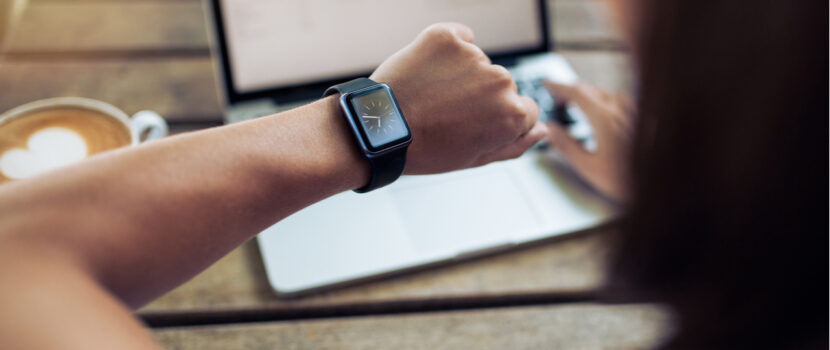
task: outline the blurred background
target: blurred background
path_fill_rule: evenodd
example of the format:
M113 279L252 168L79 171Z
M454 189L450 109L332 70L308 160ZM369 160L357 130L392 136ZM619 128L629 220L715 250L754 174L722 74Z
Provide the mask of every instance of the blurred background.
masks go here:
M130 114L142 109L154 110L164 116L178 131L218 123L222 120L202 3L198 0L3 0L5 16L1 20L7 24L5 47L0 65L0 112L33 100L49 97L75 95L101 100L112 104ZM592 70L592 65L619 64L618 57L600 56L583 59L584 51L607 50L614 52L620 48L616 34L608 21L602 2L595 0L559 0L550 2L550 12L556 16L553 28L554 40L579 73ZM626 84L619 74L590 77L595 83L617 91Z

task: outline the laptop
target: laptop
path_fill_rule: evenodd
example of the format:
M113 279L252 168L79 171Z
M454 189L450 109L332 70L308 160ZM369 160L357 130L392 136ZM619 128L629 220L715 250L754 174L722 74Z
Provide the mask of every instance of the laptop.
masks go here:
M342 193L305 208L263 231L257 239L270 284L279 296L294 296L510 249L600 225L614 216L614 206L586 185L551 151L540 145L516 159L439 175L404 176L387 187L366 194ZM547 0L427 0L423 1L393 0L336 1L332 0L210 0L209 13L227 123L237 122L282 111L318 99L326 87L368 74L383 60L413 40L419 32L432 23L448 21L462 22L475 30L476 42L493 60L511 70L521 93L536 98L542 111L541 119L554 119L569 126L571 134L592 146L591 128L578 108L558 106L541 85L544 78L566 83L578 80L576 74L562 57L554 53L549 34Z

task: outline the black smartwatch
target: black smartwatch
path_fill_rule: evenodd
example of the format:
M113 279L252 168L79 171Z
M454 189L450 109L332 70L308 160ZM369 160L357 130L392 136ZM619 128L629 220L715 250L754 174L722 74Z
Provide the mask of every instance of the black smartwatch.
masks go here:
M412 139L412 135L404 116L391 89L387 84L377 83L367 78L360 78L328 88L323 96L340 93L339 103L344 114L346 120L356 139L359 149L368 160L371 166L371 173L368 184L353 191L360 193L368 192L387 185L399 178L403 171L406 161L406 151Z

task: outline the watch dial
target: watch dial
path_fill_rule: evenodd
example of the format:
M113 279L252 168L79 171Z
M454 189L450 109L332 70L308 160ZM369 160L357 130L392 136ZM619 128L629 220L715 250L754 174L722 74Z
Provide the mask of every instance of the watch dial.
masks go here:
M388 91L383 87L363 95L356 96L352 98L352 105L356 113L355 117L362 126L369 141L370 145L374 148L380 148L384 145L397 140L407 137L409 132Z

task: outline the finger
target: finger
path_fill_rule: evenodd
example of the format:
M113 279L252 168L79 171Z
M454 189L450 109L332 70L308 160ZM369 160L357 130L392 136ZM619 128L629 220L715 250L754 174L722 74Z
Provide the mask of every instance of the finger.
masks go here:
M548 138L555 151L562 155L577 171L584 176L590 175L588 171L594 156L584 148L582 144L576 139L571 136L565 129L551 122L548 126L549 129Z
M549 128L545 123L537 121L531 129L526 133L521 136L512 144L521 149L522 149L522 153L537 143L549 136Z
M527 96L519 96L521 102L523 106L525 113L525 118L523 126L523 134L527 133L530 130L537 124L540 114L540 110L538 106L535 101L531 98Z
M558 83L545 79L543 83L547 90L556 98L564 102L571 102L578 103L578 99L584 98L583 94L578 90L577 85L565 84Z
M626 194L626 189L622 186L615 183L619 180L607 176L612 175L618 176L621 174L615 174L606 168L600 163L604 160L589 152L583 147L581 143L569 135L566 130L552 123L549 127L549 139L555 151L562 155L576 172L589 183L602 193L617 200L624 199Z
M633 100L628 96L620 94L616 94L615 97L615 103L621 107L626 114L631 115L635 114L636 106Z
M607 93L602 90L591 85L582 83L571 85L556 83L545 79L543 82L548 91L555 97L566 102L572 102L583 108L602 107L612 95Z
M592 85L587 85L591 95L596 96L594 97L605 104L613 104L616 99L616 95L608 91Z
M604 103L599 89L597 89L585 84L569 85L556 83L545 79L544 83L546 87L555 99L566 102L572 102L578 106L584 113L590 124L595 131L601 132L606 129L607 119L605 121L607 114L604 108Z
M513 142L486 154L480 158L478 165L481 165L496 161L515 158L519 157L531 147L548 136L549 130L545 123L537 122L529 131L521 136Z

